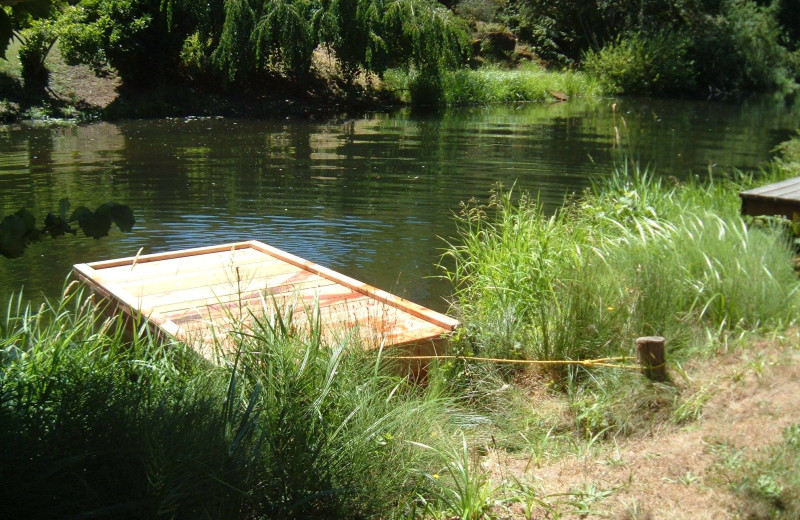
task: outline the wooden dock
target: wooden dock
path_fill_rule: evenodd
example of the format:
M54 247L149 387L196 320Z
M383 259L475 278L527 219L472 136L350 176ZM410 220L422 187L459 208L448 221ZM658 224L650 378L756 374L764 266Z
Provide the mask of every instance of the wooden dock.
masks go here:
M331 341L356 329L365 348L403 347L402 354L429 355L443 350L447 336L458 324L457 320L258 241L249 241L229 244L74 265L73 271L90 289L110 303L113 311L146 318L153 328L191 346L206 358L213 359L234 349L236 333L253 328L254 320L267 319L276 312L290 314L292 325L301 329L318 316L324 338Z
M742 214L754 216L771 215L781 215L793 221L795 215L800 216L800 177L794 178L745 191L739 194L742 202Z

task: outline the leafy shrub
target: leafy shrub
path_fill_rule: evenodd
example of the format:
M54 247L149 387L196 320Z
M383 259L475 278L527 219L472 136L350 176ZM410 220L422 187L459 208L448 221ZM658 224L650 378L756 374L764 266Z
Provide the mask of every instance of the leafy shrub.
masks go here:
M501 19L517 33L521 40L530 42L536 53L544 60L562 64L569 64L578 61L583 53L591 49L598 49L613 41L621 35L637 31L652 33L667 27L678 27L682 20L690 16L691 9L686 3L669 0L612 0L597 2L588 2L581 0L570 0L555 2L544 0L510 0Z
M629 36L620 38L597 51L588 51L584 57L584 65L587 72L596 75L618 92L628 94L646 94L657 95L690 91L695 88L695 76L694 65L689 56L691 42L684 34L675 32L662 32L652 35L636 33Z
M154 34L153 17L160 12L152 9L154 2L149 5L135 0L83 0L77 5L67 7L60 21L59 41L62 54L69 65L81 63L88 64L98 76L108 75L109 67L118 72L124 81L132 83L151 81L158 74L157 64L170 54L170 48L164 45L159 48L158 33Z

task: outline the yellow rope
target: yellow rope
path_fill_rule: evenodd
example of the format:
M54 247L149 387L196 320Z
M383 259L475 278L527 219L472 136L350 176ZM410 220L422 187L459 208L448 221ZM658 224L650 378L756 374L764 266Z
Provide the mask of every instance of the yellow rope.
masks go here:
M645 367L638 365L622 365L608 362L617 361L625 361L635 359L635 357L625 356L602 358L591 360L522 360L495 358L488 358L469 356L447 355L429 355L427 356L383 356L388 359L407 360L434 360L449 359L471 361L479 361L510 364L528 364L551 365L567 365L598 366L627 369L641 370ZM659 368L656 365L647 368Z

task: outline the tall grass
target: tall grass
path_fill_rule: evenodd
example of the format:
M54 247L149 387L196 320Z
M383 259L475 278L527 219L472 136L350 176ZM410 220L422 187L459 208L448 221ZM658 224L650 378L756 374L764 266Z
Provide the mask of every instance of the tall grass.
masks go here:
M690 343L689 336L704 327L718 330L785 325L795 321L800 302L797 278L792 268L789 241L781 227L748 227L739 215L736 191L727 182L690 182L677 186L652 177L647 171L621 168L579 199L568 203L554 215L546 215L535 201L525 194L497 191L487 207L466 206L457 219L459 236L447 249L443 263L452 266L445 275L456 286L455 307L466 325L462 332L467 350L493 355L545 359L577 359L630 353L632 337L657 334L672 338L672 349Z
M747 223L739 214L738 190L776 180L789 171L772 165L759 174L736 174L727 179L691 180L682 184L667 182L633 165L619 169L578 198L567 201L558 212L549 216L530 195L497 189L486 206L466 204L457 217L458 236L451 241L443 257L444 275L455 287L453 310L463 322L451 346L460 353L499 358L571 360L633 355L636 336L661 335L668 339L669 363L678 365L691 356L709 354L731 334L762 329L779 329L795 323L800 309L800 285L792 264L793 251L787 227L779 223ZM682 404L674 386L648 382L632 371L577 368L551 365L537 379L565 391L573 423L570 429L591 444L605 436L630 433L647 427L651 421L667 421ZM514 370L464 364L451 378L462 392L499 398L497 378L509 381ZM524 424L509 402L485 410L495 423ZM502 444L513 445L516 440L499 432ZM565 427L559 421L543 429Z
M485 66L477 70L465 69L442 72L442 102L447 105L462 105L513 102L545 101L554 99L550 91L562 92L570 97L579 96L588 97L601 96L604 92L599 82L584 73L573 71L546 71L533 64L527 64L515 69L506 69L495 66ZM389 88L399 92L403 101L419 104L425 104L410 98L409 85L413 78L413 73L407 73L400 70L393 70L386 73L385 79Z
M436 386L417 388L387 372L348 337L326 346L318 333L292 334L286 317L267 315L252 328L240 331L237 355L220 365L210 365L179 344L164 349L142 330L126 339L121 322L105 320L78 292L36 310L25 306L19 297L1 327L0 418L0 498L5 516L16 518L106 517L147 518L361 518L401 510L420 494L420 474L437 463L435 456L412 442L438 443L450 438L450 427L461 415L450 400L437 393Z

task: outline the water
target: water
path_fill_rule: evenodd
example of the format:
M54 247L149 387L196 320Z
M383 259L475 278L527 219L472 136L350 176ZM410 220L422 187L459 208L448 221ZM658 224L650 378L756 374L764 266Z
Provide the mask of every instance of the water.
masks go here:
M138 222L131 234L116 232L101 240L68 237L32 244L20 260L0 259L0 307L4 307L6 296L24 286L25 296L33 300L58 295L72 264L145 253L253 239L257 239L439 310L446 310L447 283L435 278L444 238L454 235L452 215L463 200L485 200L495 183L539 193L543 205L554 209L568 193L583 189L593 175L606 175L625 152L663 175L683 176L740 168L754 168L769 158L769 151L797 129L800 110L762 104L739 106L705 103L625 99L543 105L533 104L449 110L434 116L417 116L404 112L322 121L198 119L149 120L55 128L0 127L0 216L25 207L41 217L57 209L61 197L92 208L110 200L132 206Z

